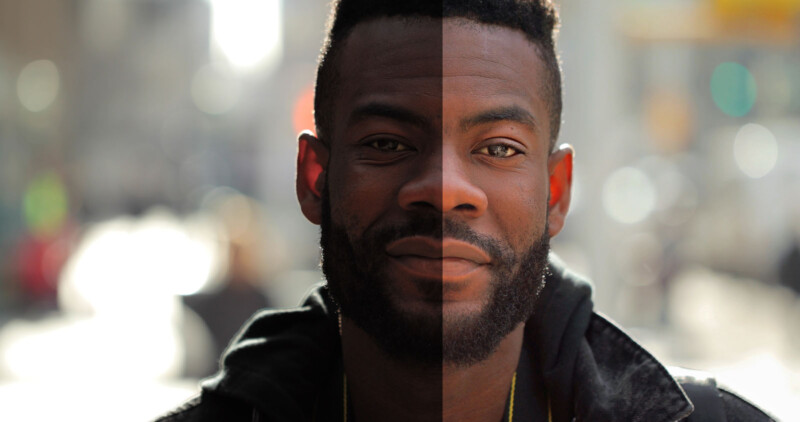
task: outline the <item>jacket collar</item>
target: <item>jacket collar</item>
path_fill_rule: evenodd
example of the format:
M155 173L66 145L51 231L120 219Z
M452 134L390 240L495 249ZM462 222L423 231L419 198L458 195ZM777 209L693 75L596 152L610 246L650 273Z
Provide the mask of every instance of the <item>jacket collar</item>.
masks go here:
M553 421L638 421L671 422L681 420L693 411L693 406L679 384L653 356L607 319L593 311L590 286L586 281L568 271L558 259L552 255L545 286L536 312L526 325L526 342L533 352L532 359L552 401Z

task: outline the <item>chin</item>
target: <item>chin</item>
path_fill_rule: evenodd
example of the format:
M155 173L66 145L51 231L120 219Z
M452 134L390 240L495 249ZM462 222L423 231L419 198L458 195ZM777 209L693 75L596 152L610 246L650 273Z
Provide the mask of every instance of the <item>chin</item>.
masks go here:
M440 305L443 323L445 330L450 325L459 325L463 324L467 321L474 321L480 318L485 309L485 304L471 301L444 301Z

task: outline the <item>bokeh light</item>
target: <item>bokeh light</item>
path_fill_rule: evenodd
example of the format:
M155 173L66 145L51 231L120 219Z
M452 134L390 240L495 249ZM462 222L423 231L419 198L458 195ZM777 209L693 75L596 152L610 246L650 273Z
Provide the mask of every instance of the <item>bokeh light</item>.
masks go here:
M68 301L64 304L67 308L85 309L91 313L110 314L133 312L144 304L154 307L160 298L168 298L175 295L196 293L213 280L227 263L215 229L211 223L198 217L193 220L182 221L165 210L153 209L140 222L122 218L99 224L90 230L67 264L62 277L62 283L72 289L73 296L62 297ZM113 280L109 278L109 274L114 274Z
M63 183L57 174L53 172L46 172L34 178L29 184L24 193L22 213L30 231L37 234L51 234L62 226L67 215L68 209L68 198Z
M774 168L778 158L778 146L777 141L773 133L765 127L754 123L749 123L741 127L735 138L733 151L736 164L743 173L752 178L760 178L766 175Z
M635 167L624 167L612 173L605 182L602 195L604 208L610 217L619 222L629 224L640 222L652 212L656 203L656 193L653 183L645 173Z
M247 69L252 68L269 68L279 60L282 34L281 0L212 0L212 36L216 44L230 63L239 68Z
M18 97L23 107L32 112L40 112L48 108L55 100L58 94L60 85L60 77L58 69L52 61L48 60L36 60L26 65L21 71L17 80L17 91Z
M726 62L717 66L713 72L710 85L712 97L717 106L725 113L734 117L740 117L746 115L752 108L757 96L757 87L755 79L749 70L741 64L733 62Z

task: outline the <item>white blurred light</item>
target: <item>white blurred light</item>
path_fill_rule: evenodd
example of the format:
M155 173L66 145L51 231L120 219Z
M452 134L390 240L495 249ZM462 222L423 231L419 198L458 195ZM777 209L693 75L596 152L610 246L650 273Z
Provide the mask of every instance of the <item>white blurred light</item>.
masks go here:
M194 75L191 82L191 96L197 108L205 113L215 115L227 113L236 105L240 97L241 91L241 82L231 73L221 66L212 64L201 67Z
M656 193L653 184L648 176L642 171L632 167L625 167L615 171L605 182L603 190L603 202L604 208L610 217L619 222L630 224L636 223L647 217L654 209L656 202Z
M19 321L9 323L0 330L0 372L4 369L16 379L104 379L108 377L120 379L152 379L176 375L182 366L184 353L177 326L182 316L177 295L197 292L217 274L223 250L216 228L211 222L198 217L184 222L163 209L150 212L140 220L122 218L99 224L89 230L65 266L59 282L59 305L66 315L34 323Z
M200 289L218 274L226 253L217 229L210 220L198 216L183 221L165 210L153 210L140 220L122 218L99 224L89 230L63 270L59 284L59 305L65 314L34 322L14 320L0 328L0 373L17 380L45 381L76 380L94 385L102 385L115 380L144 381L177 376L184 366L185 350L180 334L182 315L178 294L192 293Z
M59 71L55 64L51 61L47 60L36 60L25 66L20 73L17 82L17 94L22 105L28 110L32 112L41 112L50 106L55 100L59 91L60 83Z
M203 288L218 272L218 267L224 264L219 240L210 222L196 221L187 224L162 211L152 211L140 221L120 219L99 225L88 233L81 245L67 264L63 273L64 285L74 287L75 298L66 298L83 302L95 314L115 314L133 312L145 305L150 307L149 314L169 309L168 303L174 295L192 294Z
M266 67L277 62L281 54L282 32L281 0L212 0L212 36L215 44L229 61L236 67L245 69L257 67Z
M151 318L150 307L142 306L138 313L131 313L113 318L84 318L56 317L36 323L13 321L0 334L0 347L6 371L14 378L20 380L47 380L76 379L97 381L111 379L145 380L177 375L182 365L183 352L177 328L171 321Z
M761 178L770 172L774 167L777 161L778 155L778 147L776 139L772 132L763 126L752 123L743 125L735 137L734 146L734 157L737 165L743 173L752 178Z
M98 381L79 376L74 378L54 380L15 382L0 382L0 418L4 421L44 422L57 421L107 422L111 414L114 422L132 422L151 421L199 393L196 381L143 381L119 377ZM42 397L47 397L47 406L42 405ZM131 400L135 397L136 406L131 406ZM117 366L123 366L119 360Z

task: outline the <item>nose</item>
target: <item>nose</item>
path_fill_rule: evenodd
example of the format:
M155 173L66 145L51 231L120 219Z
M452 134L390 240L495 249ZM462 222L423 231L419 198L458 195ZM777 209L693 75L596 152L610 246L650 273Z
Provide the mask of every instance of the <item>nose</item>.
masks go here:
M439 154L434 154L422 162L416 170L417 174L401 187L398 197L399 205L404 209L412 211L419 211L427 209L432 209L443 214L458 214L466 218L474 218L480 216L486 211L488 200L484 191L470 180L466 159L459 157L454 153L445 151Z

